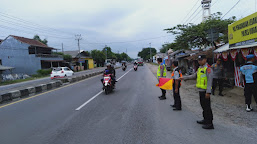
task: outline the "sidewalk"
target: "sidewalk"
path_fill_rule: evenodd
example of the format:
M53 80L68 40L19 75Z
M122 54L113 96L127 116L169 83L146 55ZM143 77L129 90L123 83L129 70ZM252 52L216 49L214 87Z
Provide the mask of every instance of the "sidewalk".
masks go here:
M214 123L216 122L228 124L233 124L245 127L253 130L257 132L257 107L255 102L253 99L252 103L254 111L252 112L247 112L245 111L244 96L244 92L242 88L238 88L236 87L233 89L227 89L229 88L224 89L224 92L225 96L223 97L216 95L215 96L211 95L211 98L212 104L211 104L214 115ZM200 117L202 117L202 110L200 105L198 92L195 86L196 82L195 80L191 80L191 81L182 82L182 87L180 88L180 92L182 103L182 108L186 107L191 111ZM157 71L158 67L158 66L150 64L146 64L155 76ZM171 72L167 72L167 77L170 78L171 76ZM171 95L172 95L171 91L169 91ZM216 90L216 94L218 93ZM173 101L173 96L172 99Z

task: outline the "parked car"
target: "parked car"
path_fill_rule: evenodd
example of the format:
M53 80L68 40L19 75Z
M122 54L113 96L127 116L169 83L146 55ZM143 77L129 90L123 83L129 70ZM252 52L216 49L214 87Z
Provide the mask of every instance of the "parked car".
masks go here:
M61 78L69 76L72 76L74 73L72 70L67 67L56 67L58 68L53 68L52 72L51 73L51 79L57 78Z
M141 61L139 61L138 64L139 66L143 66L143 62Z

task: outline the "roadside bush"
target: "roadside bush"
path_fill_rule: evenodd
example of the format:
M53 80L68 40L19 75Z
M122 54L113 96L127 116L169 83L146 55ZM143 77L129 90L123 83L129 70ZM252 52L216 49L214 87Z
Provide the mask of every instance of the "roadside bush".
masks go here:
M50 73L51 75L52 69L41 69L37 71L38 75L45 76L49 75Z

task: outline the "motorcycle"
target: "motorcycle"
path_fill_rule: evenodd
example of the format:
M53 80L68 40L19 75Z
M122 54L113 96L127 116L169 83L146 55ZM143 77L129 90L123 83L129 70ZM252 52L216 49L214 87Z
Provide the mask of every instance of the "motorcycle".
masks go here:
M126 66L122 66L122 70L125 71L126 70Z
M137 67L139 66L135 65L134 66L134 70L137 71Z
M112 81L111 74L106 74L108 75L104 75L103 84L104 85L103 90L104 90L106 95L107 95L113 91L114 87Z

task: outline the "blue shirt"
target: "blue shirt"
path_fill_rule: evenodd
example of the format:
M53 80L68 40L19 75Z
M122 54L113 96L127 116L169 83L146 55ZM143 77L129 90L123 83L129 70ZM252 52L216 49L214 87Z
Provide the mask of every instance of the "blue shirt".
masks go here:
M253 65L253 63L248 62L248 63L240 68L240 72L241 71L244 76L245 74L245 79L246 83L254 83L253 75L256 71L257 73L257 66Z

